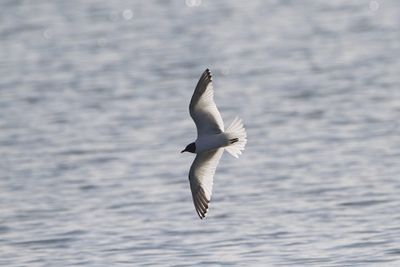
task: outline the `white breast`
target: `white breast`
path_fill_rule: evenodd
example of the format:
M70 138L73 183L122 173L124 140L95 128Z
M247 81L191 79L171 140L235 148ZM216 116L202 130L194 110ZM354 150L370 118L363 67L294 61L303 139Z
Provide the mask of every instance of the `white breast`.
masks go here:
M203 136L199 137L195 142L196 146L196 153L200 153L205 151L227 146L229 144L229 140L226 134L224 133L219 133L221 134Z

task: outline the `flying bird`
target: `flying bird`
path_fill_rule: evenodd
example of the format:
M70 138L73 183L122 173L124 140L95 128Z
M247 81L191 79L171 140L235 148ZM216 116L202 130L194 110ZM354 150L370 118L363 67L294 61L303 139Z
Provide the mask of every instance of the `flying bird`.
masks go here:
M231 125L225 130L222 118L213 99L214 94L212 82L212 77L209 69L206 69L201 76L194 91L189 107L189 112L197 127L197 137L196 141L189 144L181 153L186 152L196 153L196 155L189 172L189 179L194 205L197 213L201 220L204 218L208 210L212 194L213 178L219 161L224 151L225 150L234 157L238 157L244 149L247 141L247 135L241 120L237 116L233 121Z

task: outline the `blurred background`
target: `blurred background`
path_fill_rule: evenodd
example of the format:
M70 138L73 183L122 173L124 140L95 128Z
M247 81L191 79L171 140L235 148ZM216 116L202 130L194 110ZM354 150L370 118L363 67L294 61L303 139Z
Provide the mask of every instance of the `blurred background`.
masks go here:
M0 265L7 266L356 266L399 266L400 262L400 59L400 2L395 0L315 1L268 0L246 1L175 0L171 1L53 1L1 0L0 9ZM196 138L196 130L188 112L188 104L198 79L206 67L214 74L215 100L227 126L237 114L243 119L249 136L246 150L239 160L224 154L215 176L213 197L208 217L203 221L199 220L193 206L187 174L194 155L178 153Z

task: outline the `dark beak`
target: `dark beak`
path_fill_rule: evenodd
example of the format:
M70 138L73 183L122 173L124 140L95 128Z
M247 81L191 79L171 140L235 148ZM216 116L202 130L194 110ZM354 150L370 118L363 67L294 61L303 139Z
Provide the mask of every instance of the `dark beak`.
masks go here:
M185 149L180 152L181 153L182 153L186 151Z

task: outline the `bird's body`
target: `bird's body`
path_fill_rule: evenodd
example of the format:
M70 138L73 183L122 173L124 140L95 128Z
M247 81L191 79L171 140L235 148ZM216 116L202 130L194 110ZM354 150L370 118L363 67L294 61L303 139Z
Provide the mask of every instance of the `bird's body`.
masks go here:
M196 146L196 154L201 153L206 151L209 150L215 149L229 145L229 136L230 135L223 132L219 134L218 134L202 136L198 137L195 142Z
M202 220L206 215L211 198L214 174L219 161L225 149L233 156L238 157L244 149L247 141L247 134L240 119L235 118L231 125L225 130L222 118L215 104L213 97L213 89L210 71L206 69L201 76L193 94L189 107L190 114L196 124L198 136L195 142L189 144L182 152L188 151L197 154L189 172L189 179L194 203L196 211Z

